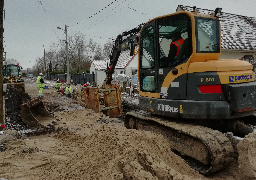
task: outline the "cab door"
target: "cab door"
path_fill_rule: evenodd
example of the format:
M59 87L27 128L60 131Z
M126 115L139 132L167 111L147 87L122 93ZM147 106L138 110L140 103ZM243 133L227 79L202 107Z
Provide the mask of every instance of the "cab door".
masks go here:
M153 21L144 26L141 32L140 36L139 67L139 73L140 95L159 98L158 73L157 72L156 54L156 50L157 44L156 46L155 25L155 21Z

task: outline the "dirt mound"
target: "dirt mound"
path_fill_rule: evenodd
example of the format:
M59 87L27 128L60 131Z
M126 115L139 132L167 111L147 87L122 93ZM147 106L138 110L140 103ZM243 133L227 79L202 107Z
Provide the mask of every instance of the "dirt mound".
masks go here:
M248 135L238 144L237 148L239 153L239 166L241 174L242 175L246 178L244 179L256 179L256 133L252 133Z
M95 125L90 135L79 135L67 131L54 137L62 142L62 146L57 149L54 160L51 160L49 164L35 168L34 171L38 171L36 174L42 179L49 177L53 179L75 179L83 177L83 179L173 179L196 179L201 177L198 173L191 169L189 167L186 163L172 152L162 136L158 136L149 132L143 132L131 130L126 130L123 126L111 124L113 125Z
M57 112L56 116L58 124L58 134L46 136L35 137L29 140L19 140L8 143L6 152L0 152L0 158L4 161L1 165L0 173L3 177L11 179L146 179L193 179L204 178L193 170L178 156L172 152L169 145L163 136L154 134L150 132L125 129L122 124L115 121L108 120L108 124L100 124L105 118L110 119L102 114L92 112L92 110L86 109L84 110Z

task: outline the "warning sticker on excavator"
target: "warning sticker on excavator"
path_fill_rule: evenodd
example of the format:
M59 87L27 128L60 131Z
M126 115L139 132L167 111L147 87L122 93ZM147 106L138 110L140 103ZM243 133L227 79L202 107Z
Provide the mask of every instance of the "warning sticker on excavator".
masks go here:
M238 83L252 81L253 79L253 75L251 74L248 74L244 75L233 75L229 76L229 82L232 83Z
M158 104L158 110L162 111L173 112L178 112L178 108L172 107L168 106L170 105Z

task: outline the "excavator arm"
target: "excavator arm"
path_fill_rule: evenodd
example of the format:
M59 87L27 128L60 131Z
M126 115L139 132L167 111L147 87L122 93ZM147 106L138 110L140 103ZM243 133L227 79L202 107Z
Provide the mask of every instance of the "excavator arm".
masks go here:
M112 76L114 72L118 59L120 55L123 50L127 50L129 45L127 44L132 44L136 41L137 33L140 31L143 24L141 24L137 27L131 30L123 32L122 34L118 35L116 39L113 47L111 52L110 59L110 63L109 63L105 72L106 72L106 80L105 78L106 85L110 85L112 80ZM130 49L132 48L131 46Z

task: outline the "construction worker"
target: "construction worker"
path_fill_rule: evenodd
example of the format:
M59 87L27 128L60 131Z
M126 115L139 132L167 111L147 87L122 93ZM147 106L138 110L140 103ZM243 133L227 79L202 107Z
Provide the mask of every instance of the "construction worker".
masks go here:
M69 83L68 85L67 83L67 87L65 89L65 93L68 98L71 98L72 88Z
M181 35L182 34L177 32L173 34L172 35L171 40L172 38L172 43L170 44L170 48L168 56L168 58L171 62L171 65L175 65L177 63L176 60L177 57L184 41L184 39L182 39Z
M87 87L88 85L86 83L82 86L83 88L83 89Z
M58 79L55 86L57 92L59 92L60 88L60 86L63 84L58 80L60 79Z
M44 75L41 73L39 73L39 76L37 78L37 87L39 90L38 97L42 97L43 95L44 81L42 76Z

